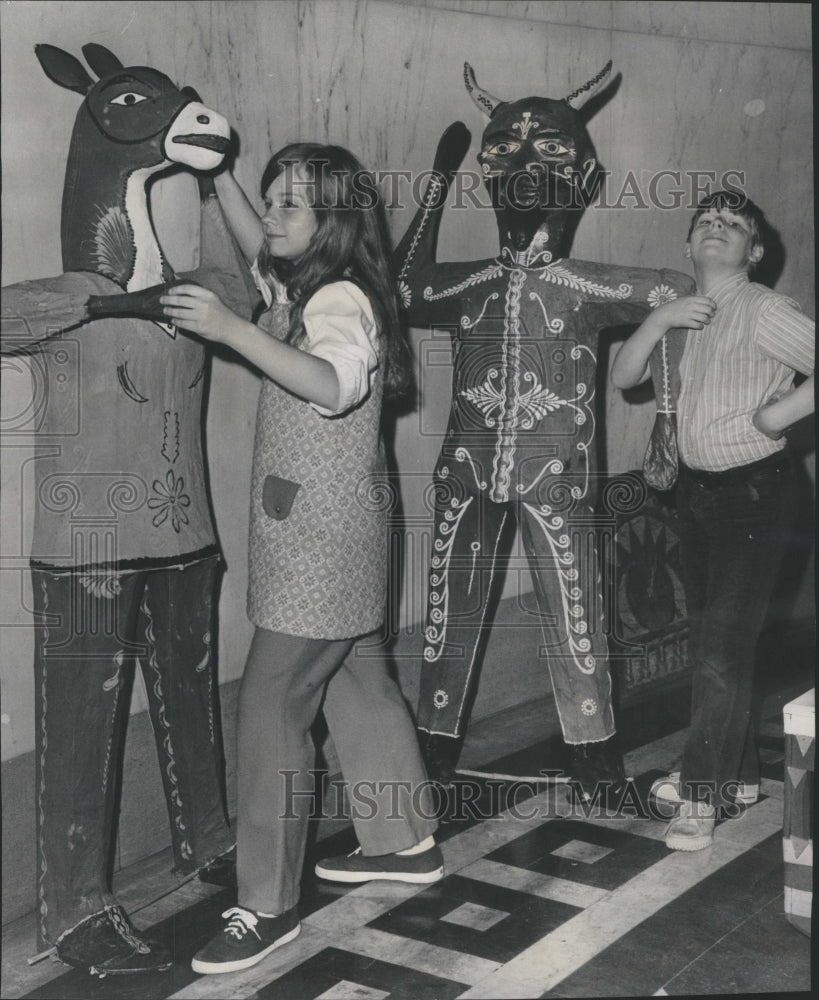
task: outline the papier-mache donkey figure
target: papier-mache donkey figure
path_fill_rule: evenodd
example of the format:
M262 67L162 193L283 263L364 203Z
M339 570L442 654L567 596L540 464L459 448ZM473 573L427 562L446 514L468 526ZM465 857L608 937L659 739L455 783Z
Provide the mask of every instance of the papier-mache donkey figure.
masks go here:
M175 872L188 874L226 851L234 841L226 816L215 651L215 612L221 561L209 500L202 435L208 357L201 343L168 325L135 317L161 314L157 297L173 276L153 229L146 186L157 173L175 165L206 172L222 163L231 141L228 121L154 68L126 67L107 49L91 43L82 50L97 82L74 56L52 45L37 45L36 56L50 80L83 96L71 139L62 204L62 275L23 282L2 289L3 350L28 352L46 390L39 420L31 564L35 623L36 773L38 944L54 946L61 961L102 975L157 970L171 965L168 949L137 932L111 890L111 853L115 832L116 800L135 665L138 659L145 682L171 828ZM249 318L254 307L254 288L213 195L201 184L200 268L177 279L199 281Z
M431 777L446 784L455 771L474 699L503 564L519 524L540 612L547 662L565 743L571 746L570 777L586 799L605 791L610 802L626 789L622 757L614 745L615 722L595 532L595 506L600 483L595 412L598 342L603 328L640 322L650 308L691 290L692 280L681 273L595 263L568 257L575 226L594 189L599 167L580 107L607 83L612 63L562 101L535 97L505 103L479 88L470 65L465 65L465 88L488 120L478 158L496 216L501 253L488 260L437 263L437 234L448 189L469 147L469 131L458 121L443 134L423 203L395 253L395 271L407 321L414 326L452 328L453 372L450 418L434 474L436 512L417 726Z

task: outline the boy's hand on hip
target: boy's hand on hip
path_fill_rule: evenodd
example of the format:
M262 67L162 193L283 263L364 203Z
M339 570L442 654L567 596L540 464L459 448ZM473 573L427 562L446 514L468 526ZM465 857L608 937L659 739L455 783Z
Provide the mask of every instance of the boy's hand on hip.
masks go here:
M753 414L752 421L755 428L770 439L775 440L781 439L786 429L781 426L780 408L776 405L790 392L774 394Z

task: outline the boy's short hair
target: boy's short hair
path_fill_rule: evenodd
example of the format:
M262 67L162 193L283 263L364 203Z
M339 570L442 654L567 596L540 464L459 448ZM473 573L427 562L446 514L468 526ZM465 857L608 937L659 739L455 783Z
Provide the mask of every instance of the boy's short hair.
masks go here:
M690 224L687 238L689 242L697 219L705 212L709 210L728 210L741 217L748 223L752 237L752 247L765 245L765 235L768 225L763 212L758 206L740 191L734 189L716 191L704 197L699 203Z

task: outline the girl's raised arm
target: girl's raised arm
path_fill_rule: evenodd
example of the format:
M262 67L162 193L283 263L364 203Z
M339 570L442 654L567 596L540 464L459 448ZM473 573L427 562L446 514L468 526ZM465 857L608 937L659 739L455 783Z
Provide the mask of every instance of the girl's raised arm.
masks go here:
M230 171L224 171L214 176L214 182L221 206L233 233L247 261L251 263L255 260L263 244L264 235L260 217Z

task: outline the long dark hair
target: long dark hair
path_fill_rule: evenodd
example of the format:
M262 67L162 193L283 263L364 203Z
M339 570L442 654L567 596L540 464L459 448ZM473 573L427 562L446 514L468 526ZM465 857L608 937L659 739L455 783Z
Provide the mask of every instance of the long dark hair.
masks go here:
M296 260L276 258L264 244L257 263L263 278L273 277L286 286L291 305L287 342L297 346L305 336L303 316L306 303L319 288L334 281L349 280L360 286L370 300L382 343L381 362L384 366L384 386L388 393L400 396L410 385L411 358L410 351L399 323L395 291L389 268L389 237L380 196L373 177L350 152L340 146L312 143L297 143L286 146L274 155L266 167L261 180L261 193L264 198L274 179L287 169L301 167L304 175L297 183L306 190L308 203L315 213L318 227L306 251Z

